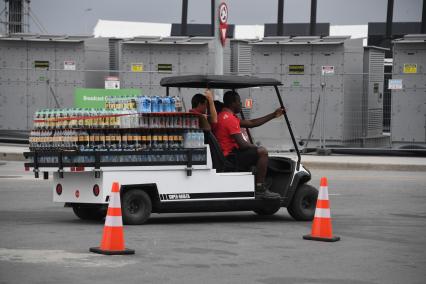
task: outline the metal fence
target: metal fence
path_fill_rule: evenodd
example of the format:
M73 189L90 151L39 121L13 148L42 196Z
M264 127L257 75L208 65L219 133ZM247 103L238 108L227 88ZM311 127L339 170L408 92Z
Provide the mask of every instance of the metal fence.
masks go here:
M296 74L257 73L256 76L276 78L283 82L283 86L279 87L292 126L300 147L308 149L349 148L377 148L384 149L405 147L424 148L426 144L426 85L425 74L421 73L412 74L384 73L379 77L374 73L339 73L335 70L334 74L315 75L311 73L308 79ZM0 67L0 102L1 130L29 130L32 126L33 113L39 108L73 107L75 89L93 85L103 88L103 77L113 74L120 78L121 88L138 89L143 94L165 96L165 90L158 85L162 77L195 74L199 72L182 72L178 70L166 71L150 71L136 72L121 70L69 70L50 68L22 68ZM292 148L290 136L282 119L276 119L252 131L255 141L273 150L287 150ZM251 108L245 108L244 112L247 118L256 118L271 112L279 106L273 88L264 87L239 90L244 106L247 99L251 99L253 103ZM182 97L186 111L190 108L191 95L204 90L184 89L172 89L170 94ZM388 90L388 77L401 80L401 90ZM151 80L134 87L135 81L154 76L156 81ZM89 84L86 78L99 78L98 82ZM132 76L131 84L125 79Z

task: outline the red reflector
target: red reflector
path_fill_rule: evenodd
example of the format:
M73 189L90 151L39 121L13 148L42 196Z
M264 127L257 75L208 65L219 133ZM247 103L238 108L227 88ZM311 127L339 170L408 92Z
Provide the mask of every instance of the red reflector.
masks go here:
M84 171L85 168L82 166L80 167L75 167L75 171L78 172Z
M80 194L79 190L76 190L75 193L76 198L79 198Z
M96 196L98 196L100 192L100 190L99 185L95 184L93 187L93 194Z
M29 171L29 167L25 167L25 171Z
M62 193L62 185L61 184L57 184L56 189L56 191L57 195L61 195Z

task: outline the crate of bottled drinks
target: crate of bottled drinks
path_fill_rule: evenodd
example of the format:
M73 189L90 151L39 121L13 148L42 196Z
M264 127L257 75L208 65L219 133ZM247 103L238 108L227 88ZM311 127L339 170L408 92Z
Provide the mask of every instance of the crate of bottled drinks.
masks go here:
M192 113L182 112L181 101L176 97L151 97L140 96L136 97L112 97L106 98L105 109L85 109L79 108L38 110L34 115L34 126L30 134L30 152L24 154L30 162L25 165L33 168L43 167L77 167L92 166L96 168L107 166L175 165L189 165L206 164L206 149L204 143L204 133L199 127L199 115Z

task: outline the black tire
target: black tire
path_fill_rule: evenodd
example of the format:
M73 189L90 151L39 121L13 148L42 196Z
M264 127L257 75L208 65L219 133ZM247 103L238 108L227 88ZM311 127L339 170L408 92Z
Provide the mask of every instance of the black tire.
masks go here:
M102 206L92 207L83 206L77 205L72 206L73 210L73 211L76 216L83 220L90 220L99 221L104 219L106 215L106 208Z
M139 225L144 223L149 218L152 211L152 203L151 199L145 191L138 189L127 190L123 195L122 205L123 223L130 225Z
M315 212L316 203L318 195L318 190L314 187L308 184L303 184L298 187L294 197L287 209L289 213L295 220L300 221L309 221L313 220Z

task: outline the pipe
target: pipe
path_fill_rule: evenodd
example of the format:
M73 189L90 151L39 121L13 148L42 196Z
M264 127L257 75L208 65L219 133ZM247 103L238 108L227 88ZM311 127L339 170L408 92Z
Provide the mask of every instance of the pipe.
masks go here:
M181 27L181 36L187 36L187 24L188 6L188 0L182 0L182 10Z
M392 30L393 16L394 4L394 0L388 0L387 12L386 27L386 39L390 40L392 37Z
M421 31L422 34L426 33L426 0L423 0L422 14Z
M316 24L317 4L317 0L311 0L311 8L310 25L310 36L315 36L316 34Z
M283 36L283 25L284 7L284 0L278 0L278 9L277 26L277 36Z

